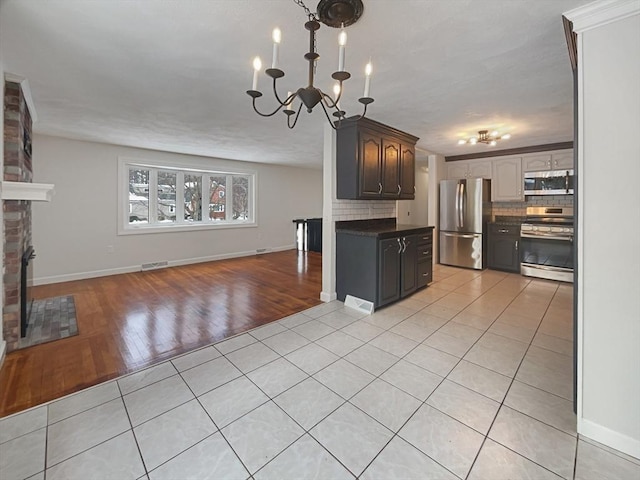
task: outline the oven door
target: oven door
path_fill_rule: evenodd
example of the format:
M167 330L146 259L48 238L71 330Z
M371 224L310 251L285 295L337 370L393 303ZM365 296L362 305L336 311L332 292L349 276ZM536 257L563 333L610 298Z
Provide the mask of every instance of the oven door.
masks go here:
M521 275L568 282L573 282L573 251L574 247L573 236L564 234L522 232L521 237Z

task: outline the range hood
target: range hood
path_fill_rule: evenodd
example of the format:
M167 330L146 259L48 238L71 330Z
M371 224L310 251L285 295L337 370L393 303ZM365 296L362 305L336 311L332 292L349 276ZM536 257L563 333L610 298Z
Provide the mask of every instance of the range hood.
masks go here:
M51 201L54 191L54 184L49 184L22 182L2 181L1 186L2 190L1 195L2 200L17 200L40 201Z

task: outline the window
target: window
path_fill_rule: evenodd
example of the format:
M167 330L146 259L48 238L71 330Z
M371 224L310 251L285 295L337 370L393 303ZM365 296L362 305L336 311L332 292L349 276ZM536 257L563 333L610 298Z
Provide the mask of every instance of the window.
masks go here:
M153 166L121 160L121 217L119 233L147 233L172 229L192 229L240 226L255 226L254 210L255 200L255 173L228 172L175 168L164 165Z

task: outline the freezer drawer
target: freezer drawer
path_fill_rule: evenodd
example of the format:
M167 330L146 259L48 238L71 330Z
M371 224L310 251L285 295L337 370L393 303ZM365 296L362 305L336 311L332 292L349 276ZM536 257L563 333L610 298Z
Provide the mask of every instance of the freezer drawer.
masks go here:
M439 239L440 264L476 269L480 270L484 268L484 251L483 238L482 234L465 234L441 231Z

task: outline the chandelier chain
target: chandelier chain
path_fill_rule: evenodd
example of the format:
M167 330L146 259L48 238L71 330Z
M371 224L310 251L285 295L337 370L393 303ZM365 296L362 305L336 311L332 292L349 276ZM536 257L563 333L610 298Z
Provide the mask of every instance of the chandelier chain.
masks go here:
M304 9L310 21L313 20L318 21L318 17L317 17L316 13L312 13L302 0L293 0L293 2ZM315 35L313 37L313 52L317 54L317 41ZM317 72L317 63L314 62L313 71L314 69L314 76Z
M304 9L310 21L311 20L318 20L316 13L312 13L302 0L293 0L295 4L296 4Z

